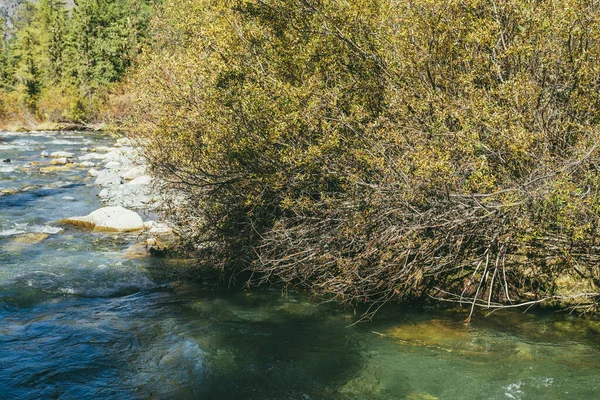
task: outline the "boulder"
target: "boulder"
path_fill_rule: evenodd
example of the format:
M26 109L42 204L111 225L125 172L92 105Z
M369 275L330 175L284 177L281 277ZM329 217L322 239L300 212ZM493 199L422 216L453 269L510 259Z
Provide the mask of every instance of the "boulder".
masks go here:
M131 185L148 185L151 181L151 177L147 175L143 175L143 176L138 177L126 184Z
M49 163L52 165L65 165L70 161L68 160L70 159L62 157L64 158L55 158Z
M126 180L135 180L135 179L145 175L146 171L146 167L144 166L137 166L121 174L121 177Z
M79 157L77 158L81 161L99 160L103 160L106 159L106 154L90 153L89 153Z
M121 179L118 174L118 172L113 170L104 169L99 171L98 170L98 174L94 183L96 185L104 186L113 185L121 185Z
M79 163L79 166L87 168L95 167L96 164L93 162L88 161L84 161L84 162Z
M133 209L151 209L155 208L156 197L152 192L148 185L128 185L117 185L105 186L98 195L100 198L103 205L110 206L121 206Z
M47 151L43 151L39 154L41 155L39 156L44 158L49 156L49 153Z
M74 154L69 152L62 151L58 151L50 154L50 157L53 158L70 158L74 157Z
M93 177L97 177L99 173L99 171L93 168L91 168L88 172L88 176Z
M105 168L110 169L116 169L121 168L122 164L120 162L116 161L109 161L105 166Z
M107 231L126 232L142 230L144 226L142 218L135 212L119 206L114 207L104 207L97 210L86 216L74 217L69 218L59 221L62 223L88 228L101 231Z

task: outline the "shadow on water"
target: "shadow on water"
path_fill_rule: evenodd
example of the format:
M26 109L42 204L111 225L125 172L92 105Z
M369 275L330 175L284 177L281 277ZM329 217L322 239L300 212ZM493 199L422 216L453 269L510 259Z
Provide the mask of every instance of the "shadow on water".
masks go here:
M204 292L200 297L191 292L183 293L176 289L179 306L174 317L163 321L160 327L163 334L153 336L161 339L151 344L152 351L143 355L147 365L139 371L134 379L135 385L150 398L175 399L338 399L339 389L362 370L362 356L359 348L352 338L353 329L346 326L351 322L347 314L333 307L315 305L295 297L282 297L273 292L231 293ZM166 370L176 365L177 369L158 377L154 373L151 380L143 381L157 366Z

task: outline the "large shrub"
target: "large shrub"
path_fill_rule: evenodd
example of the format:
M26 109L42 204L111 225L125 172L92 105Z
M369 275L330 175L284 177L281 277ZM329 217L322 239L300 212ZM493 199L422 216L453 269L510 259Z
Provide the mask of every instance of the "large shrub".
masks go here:
M269 0L228 1L183 0L165 2L153 25L153 43L131 83L137 97L129 129L141 140L154 174L164 179L165 190L175 194L167 206L187 242L227 271L251 270L255 282L276 281L292 284L345 301L381 304L390 300L426 295L490 305L531 297L539 299L563 294L556 282L574 274L591 288L598 280L598 212L600 207L597 145L600 104L600 5L590 1L371 0L367 1Z

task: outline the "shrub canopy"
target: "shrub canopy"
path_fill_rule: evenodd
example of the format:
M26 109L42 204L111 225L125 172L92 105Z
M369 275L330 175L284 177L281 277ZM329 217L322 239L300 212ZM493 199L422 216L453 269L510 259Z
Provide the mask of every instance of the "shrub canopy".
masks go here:
M598 214L599 210L598 131L600 112L600 4L590 1L372 0L332 1L306 0L166 0L153 25L153 43L131 83L138 98L130 118L130 130L141 139L154 174L164 178L165 189L175 193L168 207L187 241L228 271L249 270L255 280L286 282L345 301L381 304L390 300L429 295L489 305L564 294L558 280L574 274L592 288L598 281Z

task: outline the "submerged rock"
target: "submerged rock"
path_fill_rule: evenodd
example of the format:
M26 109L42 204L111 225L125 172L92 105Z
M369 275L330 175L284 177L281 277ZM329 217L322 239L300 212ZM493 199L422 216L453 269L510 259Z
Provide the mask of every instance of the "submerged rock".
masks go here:
M44 173L51 173L56 172L67 171L73 168L76 165L71 163L71 164L52 166L40 168L39 172Z
M135 212L119 206L114 207L103 207L93 212L86 216L73 217L58 221L62 223L103 231L110 231L125 232L142 230L144 226L142 218Z
M11 240L9 242L2 245L1 248L5 251L16 253L24 250L30 246L40 243L50 237L50 234L44 233L24 233L16 236Z
M390 329L386 332L388 336L398 342L415 346L420 346L443 349L449 351L456 349L470 349L473 347L470 341L472 337L471 333L465 325L460 323L453 323L436 319L432 319L411 324L404 324Z

